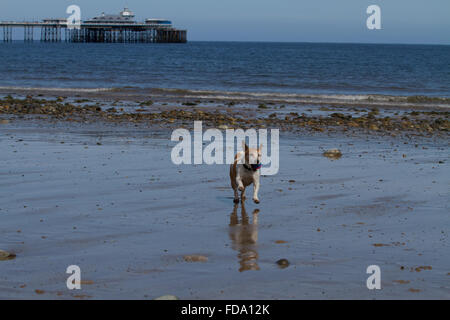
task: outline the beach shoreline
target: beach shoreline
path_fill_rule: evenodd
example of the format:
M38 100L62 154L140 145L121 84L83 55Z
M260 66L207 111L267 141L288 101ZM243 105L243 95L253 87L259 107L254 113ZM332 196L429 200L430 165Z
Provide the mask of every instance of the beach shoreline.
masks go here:
M136 126L159 127L173 130L180 127L192 128L193 121L202 121L207 127L230 128L275 128L292 133L314 132L343 133L348 135L369 134L395 135L406 134L429 136L437 135L448 138L450 127L450 110L444 105L435 105L432 100L442 98L421 98L424 102L416 102L411 105L402 103L375 106L363 99L356 104L336 104L328 102L284 104L278 103L270 97L265 100L235 100L216 97L214 100L183 95L167 96L163 98L156 96L141 96L113 95L109 91L93 92L80 92L65 96L59 94L67 92L55 91L51 96L46 96L49 92L28 90L19 95L15 91L0 97L0 117L6 121L21 118L55 121L65 121L82 123L97 122L131 124Z
M111 88L72 88L56 87L50 88L28 87L0 87L0 95L5 96L9 95L23 97L27 96L53 98L63 97L73 99L90 99L100 101L146 101L153 99L165 103L174 103L182 101L196 101L205 103L212 101L218 104L226 104L231 103L249 105L257 105L262 103L271 104L300 105L318 106L335 105L343 107L374 107L415 110L419 109L446 110L450 109L450 97L415 95L395 95L366 93L342 94L306 94L282 92L269 92L201 90L174 88L143 88L133 87Z

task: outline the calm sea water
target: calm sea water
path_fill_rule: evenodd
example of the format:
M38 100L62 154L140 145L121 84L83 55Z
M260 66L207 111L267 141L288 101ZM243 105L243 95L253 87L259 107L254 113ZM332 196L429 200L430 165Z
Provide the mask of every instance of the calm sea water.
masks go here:
M175 44L106 44L34 43L15 42L0 44L0 87L117 88L125 87L148 88L172 88L202 90L326 94L368 94L450 96L450 46L341 44L279 43L240 43L192 42L185 45Z

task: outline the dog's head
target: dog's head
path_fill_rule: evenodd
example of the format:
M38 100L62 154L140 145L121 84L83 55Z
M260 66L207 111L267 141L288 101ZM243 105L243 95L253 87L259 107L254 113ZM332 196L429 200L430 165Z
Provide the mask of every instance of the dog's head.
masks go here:
M242 143L245 154L245 158L244 163L251 166L253 170L257 171L260 167L261 169L262 144L260 145L258 149L253 148L249 148L244 141Z

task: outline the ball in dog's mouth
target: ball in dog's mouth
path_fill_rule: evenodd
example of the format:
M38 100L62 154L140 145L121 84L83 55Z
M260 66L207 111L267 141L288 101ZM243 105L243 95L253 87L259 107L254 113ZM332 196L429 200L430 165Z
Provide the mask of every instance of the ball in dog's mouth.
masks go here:
M262 164L260 163L256 164L251 164L251 168L255 171L261 168L262 166Z

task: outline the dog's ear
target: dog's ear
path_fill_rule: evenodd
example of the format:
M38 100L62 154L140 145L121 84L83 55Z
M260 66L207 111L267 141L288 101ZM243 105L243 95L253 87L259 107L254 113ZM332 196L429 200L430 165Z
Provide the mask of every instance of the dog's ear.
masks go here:
M246 144L244 140L242 142L243 151L244 150L247 152L249 148Z

